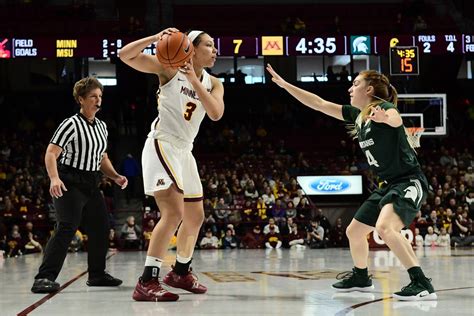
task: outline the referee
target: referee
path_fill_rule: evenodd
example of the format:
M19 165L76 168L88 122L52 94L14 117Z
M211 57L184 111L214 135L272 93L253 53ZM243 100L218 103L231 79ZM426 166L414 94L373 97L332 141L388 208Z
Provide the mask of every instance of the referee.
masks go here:
M101 172L111 179L123 189L128 185L127 178L117 173L107 155L106 151L108 134L106 124L95 117L101 106L103 87L97 79L90 77L79 80L74 86L73 95L76 101L80 106L80 113L64 120L56 130L46 150L45 159L46 168L51 182L49 191L53 199L57 220L54 232L45 249L42 263L36 276L31 291L35 293L48 293L57 291L60 285L55 281L61 269L67 254L68 247L82 220L88 236L88 286L119 286L123 281L113 277L105 272L105 264L107 248L107 237L109 232L108 221L105 204L98 186L101 176Z

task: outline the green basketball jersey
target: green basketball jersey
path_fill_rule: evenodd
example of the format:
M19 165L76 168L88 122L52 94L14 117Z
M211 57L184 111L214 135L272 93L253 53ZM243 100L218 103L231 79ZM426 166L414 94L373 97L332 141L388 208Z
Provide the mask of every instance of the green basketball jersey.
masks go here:
M371 121L367 121L366 123L362 123L362 127L357 129L358 142L367 159L368 163L380 179L389 181L411 173L420 173L421 169L416 157L416 153L411 147L408 142L403 125L396 128L390 126L384 123L378 123ZM345 121L354 124L361 110L349 105L343 105L342 112ZM387 110L393 108L397 109L395 105L391 103L385 102L380 105L382 109Z

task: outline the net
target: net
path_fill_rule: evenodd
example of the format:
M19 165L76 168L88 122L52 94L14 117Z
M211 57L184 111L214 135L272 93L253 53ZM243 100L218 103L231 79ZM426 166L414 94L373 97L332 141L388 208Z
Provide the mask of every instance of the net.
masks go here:
M409 143L412 148L419 148L420 146L420 139L422 135L425 130L425 128L419 127L407 127L409 128L405 128L406 136L407 134L407 139Z

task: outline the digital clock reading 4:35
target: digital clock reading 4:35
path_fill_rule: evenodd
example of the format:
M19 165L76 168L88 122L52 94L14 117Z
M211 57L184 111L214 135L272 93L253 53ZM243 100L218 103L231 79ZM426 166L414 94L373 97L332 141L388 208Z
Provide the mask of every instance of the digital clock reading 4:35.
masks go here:
M390 75L419 75L419 61L418 46L396 46L390 48Z
M343 55L347 54L346 40L344 36L326 37L300 37L290 36L286 38L287 42L287 55L291 56L292 55Z

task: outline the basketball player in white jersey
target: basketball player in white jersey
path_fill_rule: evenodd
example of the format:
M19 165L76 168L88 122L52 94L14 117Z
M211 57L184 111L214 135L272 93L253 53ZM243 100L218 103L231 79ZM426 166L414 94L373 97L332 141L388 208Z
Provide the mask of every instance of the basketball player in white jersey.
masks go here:
M133 42L125 46L120 52L120 59L133 68L142 72L156 74L159 78L160 84L158 96L158 116L153 123L142 153L142 160L145 194L154 196L161 213L161 218L152 233L143 274L139 279L132 298L138 301L176 301L179 297L175 294L163 289L158 279L160 267L167 251L169 242L179 226L177 237L177 256L174 268L162 279L165 284L199 294L207 291L206 287L199 283L197 279L191 272L190 265L197 237L204 218L203 199L203 191L196 162L191 152L194 139L198 132L199 127L206 114L211 120L216 121L222 117L224 110L224 103L223 99L224 89L220 81L206 72L203 67L213 67L217 53L213 40L207 33L200 31L192 31L187 34L194 47L194 54L191 60L182 67L176 68L162 65L156 57L142 53L143 49L161 39L163 35L179 31L174 28L169 28L159 33Z

